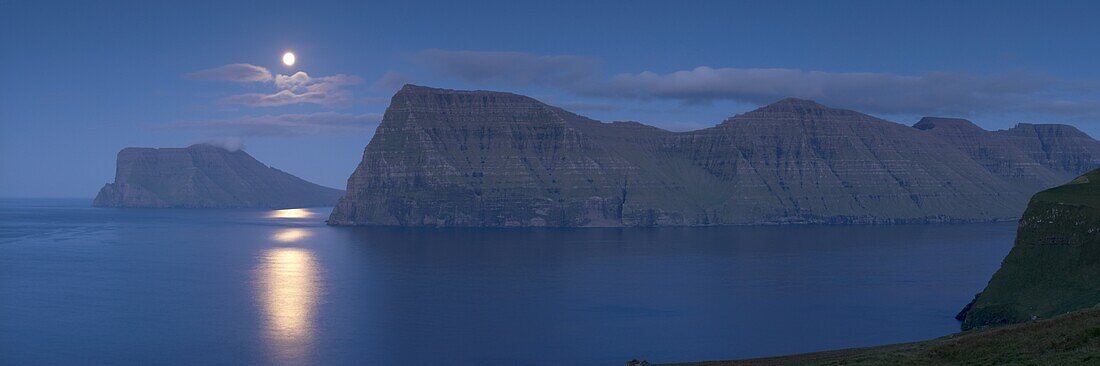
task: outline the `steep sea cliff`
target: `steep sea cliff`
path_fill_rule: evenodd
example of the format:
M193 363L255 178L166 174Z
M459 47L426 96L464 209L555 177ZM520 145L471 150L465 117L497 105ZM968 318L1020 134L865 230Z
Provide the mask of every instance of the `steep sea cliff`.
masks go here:
M714 127L696 131L672 132L634 122L602 123L520 95L499 92L450 90L407 85L394 96L360 163L348 181L347 193L330 216L330 225L454 226L499 227L663 226L794 223L910 223L1006 220L1018 217L1033 192L1062 183L1100 164L1100 144L1072 127L1060 125L1022 125L1007 131L986 131L961 120L930 119L910 127L849 110L830 108L808 100L788 99L731 118Z
M1100 169L1081 176L1067 184L1038 193L1031 200L1019 224L1015 245L987 286L959 316L965 330L982 326L1016 323L1041 318L1047 318L1100 304Z
M241 208L248 207L275 208L325 206L334 204L344 191L317 185L263 164L242 150L232 151L206 144L199 144L184 148L126 148L118 153L115 181L104 185L92 204L99 207L166 207L189 208Z

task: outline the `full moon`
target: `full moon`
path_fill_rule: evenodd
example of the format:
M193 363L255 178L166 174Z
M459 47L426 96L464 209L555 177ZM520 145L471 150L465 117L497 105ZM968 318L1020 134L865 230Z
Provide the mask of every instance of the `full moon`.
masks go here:
M294 54L290 52L286 52L282 57L282 62L287 66L293 66L296 60L296 58Z

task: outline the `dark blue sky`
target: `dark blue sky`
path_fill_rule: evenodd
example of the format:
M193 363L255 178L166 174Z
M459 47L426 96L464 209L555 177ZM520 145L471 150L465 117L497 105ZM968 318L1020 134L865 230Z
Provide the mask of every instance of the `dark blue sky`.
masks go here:
M966 116L987 129L1007 128L1018 122L1067 122L1100 137L1100 6L1095 2L1028 3L1018 2L718 2L423 2L178 2L65 2L0 0L0 197L92 197L103 184L113 179L115 153L126 146L172 147L208 140L244 143L246 150L263 162L321 184L343 188L392 93L404 82L449 88L501 90L522 93L600 120L635 120L675 130L700 128L782 97L798 96L912 125L922 115ZM283 67L279 56L291 49L300 61L293 67Z

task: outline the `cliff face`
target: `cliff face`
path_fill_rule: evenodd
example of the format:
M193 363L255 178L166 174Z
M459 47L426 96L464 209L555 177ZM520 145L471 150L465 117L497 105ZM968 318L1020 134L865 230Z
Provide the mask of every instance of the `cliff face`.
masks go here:
M677 135L675 139L677 152L689 156L693 163L721 181L728 192L712 205L719 223L783 222L826 223L930 222L984 220L1012 217L1026 198L944 141L908 127L849 110L834 109L806 100L788 99L729 119L716 127Z
M847 110L829 108L810 101L789 99L731 118L715 127L692 132L675 133L631 122L601 123L516 94L481 91L456 91L408 85L397 93L348 184L348 192L331 214L329 224L346 225L455 226L623 226L783 223L866 223L974 221L1016 218L1032 192L1064 182L1063 171L1098 165L1088 154L1099 143L1063 132L1005 133L1006 138L1037 138L1038 148L1019 151L1020 164L1034 166L1033 183L1020 188L1014 175L990 168L998 164L985 162L935 128L913 128ZM977 128L975 135L997 134Z
M1019 224L1015 245L985 289L960 315L964 330L980 326L1014 323L1040 318L1047 318L1100 304L1100 169L1074 179L1068 184L1037 193L1031 200Z
M261 163L243 151L231 152L218 147L200 144L184 148L126 148L118 153L115 182L106 184L95 198L93 205L99 207L170 207L193 208L233 208L254 207L273 208L325 206L334 204L344 192L311 183Z
M364 154L364 158L347 183L352 190L335 208L329 222L337 224L484 226L580 226L598 223L617 225L627 195L639 184L649 184L641 169L583 131L585 125L602 128L601 124L543 104L531 98L504 93L445 91L416 87L406 87L394 97ZM612 127L639 136L668 134L663 131L637 126Z
M1032 191L1038 191L1067 181L1100 165L1100 144L1072 126L1045 124L1041 125L1020 124L1011 129L999 131L986 131L964 119L926 117L913 126L931 133L958 148L992 173Z
M1017 147L1038 163L1057 172L1070 173L1069 177L1074 177L1096 168L1100 158L1100 147L1095 140L1072 126L1055 124L1032 124L1020 123L1016 127L995 133L1006 136L1004 138Z

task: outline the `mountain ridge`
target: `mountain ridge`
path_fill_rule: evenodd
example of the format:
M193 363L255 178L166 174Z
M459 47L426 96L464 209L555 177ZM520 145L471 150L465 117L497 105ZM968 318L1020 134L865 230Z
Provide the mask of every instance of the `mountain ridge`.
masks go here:
M1014 155L1033 172L991 171L1001 160L981 161L979 152L956 148L943 128L916 128L846 109L831 108L809 100L789 98L731 117L710 128L676 133L638 123L603 123L515 93L453 90L407 85L395 94L373 138L364 150L363 160L349 179L347 194L330 215L330 225L457 226L638 226L803 223L890 223L1006 220L1018 217L1031 193L1073 177L1077 170L1100 165L1100 142L1070 133L1067 128L1026 127L990 140L1017 144ZM1023 189L1015 187L1017 177L1031 177Z
M101 189L93 203L96 207L158 207L197 208L282 208L332 205L342 195L343 191L314 184L275 168L263 164L242 150L233 151L207 144L197 144L182 148L125 148L118 152L115 181L107 184Z

